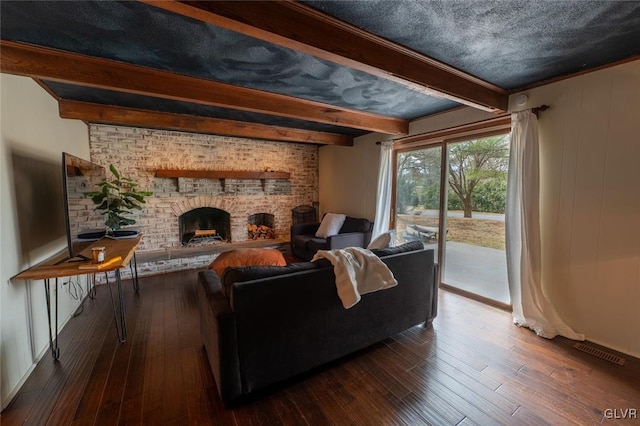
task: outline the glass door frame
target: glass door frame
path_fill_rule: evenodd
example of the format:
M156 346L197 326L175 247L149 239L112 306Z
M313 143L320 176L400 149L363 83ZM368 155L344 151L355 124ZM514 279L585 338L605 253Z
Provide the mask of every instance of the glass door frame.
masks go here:
M393 172L392 177L392 192L390 210L390 229L396 229L397 176L398 154L434 147L441 147L440 199L438 216L439 220L438 227L439 236L446 235L444 231L447 227L446 208L448 204L448 186L449 144L466 141L472 139L494 136L511 132L511 114L504 114L497 117L482 121L423 134L398 139L394 141L392 161ZM438 238L437 243L438 284L443 284L442 280L446 259L443 238Z

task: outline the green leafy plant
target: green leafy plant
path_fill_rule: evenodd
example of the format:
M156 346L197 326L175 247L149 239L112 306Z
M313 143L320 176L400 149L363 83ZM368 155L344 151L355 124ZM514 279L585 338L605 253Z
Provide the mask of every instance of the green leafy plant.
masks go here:
M145 197L152 195L152 192L144 191L139 191L135 188L139 185L130 178L121 175L112 163L109 168L113 179L105 179L96 185L101 189L98 191L87 192L83 195L92 199L93 203L96 205L95 209L105 216L105 224L110 231L117 230L124 226L136 224L135 220L126 216L132 214L132 210L141 210Z

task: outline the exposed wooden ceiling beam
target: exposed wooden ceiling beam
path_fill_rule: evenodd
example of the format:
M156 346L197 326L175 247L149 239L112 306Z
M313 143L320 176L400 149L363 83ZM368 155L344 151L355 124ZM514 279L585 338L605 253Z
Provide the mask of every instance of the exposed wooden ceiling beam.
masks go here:
M197 116L119 107L100 104L66 100L59 100L59 107L60 117L64 118L84 120L89 122L114 124L150 128L157 128L207 134L214 134L290 142L309 143L327 145L353 146L353 138L345 135L321 132L316 132L282 127Z
M487 111L507 111L508 95L506 90L424 55L394 43L334 18L301 3L289 1L192 1L140 0L146 3L180 14L334 62L407 85L412 88L434 96L448 99Z
M390 134L406 134L408 130L408 121L281 95L172 73L134 65L15 42L0 40L1 54L0 71L8 73L80 85L200 104L243 110L359 129Z

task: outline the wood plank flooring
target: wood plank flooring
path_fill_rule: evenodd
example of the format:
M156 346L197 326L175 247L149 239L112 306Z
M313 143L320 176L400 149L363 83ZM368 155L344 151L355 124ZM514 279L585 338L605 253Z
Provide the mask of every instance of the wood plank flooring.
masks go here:
M128 280L124 283L129 339L124 345L117 342L107 287L99 285L96 300L86 300L82 314L70 320L60 336L61 360L55 363L47 353L0 419L1 425L113 425L117 424L188 425L488 425L502 424L535 425L640 424L640 360L630 357L622 367L573 349L573 342L560 338L549 341L512 325L510 314L441 289L439 314L432 328L415 327L338 361L263 392L245 404L231 410L223 409L199 336L195 271L141 278L141 292L135 295ZM638 418L619 418L630 409L636 410Z

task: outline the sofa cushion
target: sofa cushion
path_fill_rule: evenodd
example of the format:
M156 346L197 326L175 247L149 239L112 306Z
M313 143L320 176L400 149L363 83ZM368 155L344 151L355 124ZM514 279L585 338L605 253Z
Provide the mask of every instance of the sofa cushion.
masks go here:
M319 227L315 235L316 237L325 239L331 236L338 234L343 226L343 225L347 216L343 214L327 213L323 218Z
M283 255L279 250L275 249L247 248L227 251L222 253L209 265L209 269L215 270L219 277L222 277L225 269L231 266L251 266L255 265L274 266L286 266L286 261Z
M379 249L370 250L379 257L383 257L396 254L414 251L419 250L423 250L424 246L422 242L418 241L411 241L395 247L391 247Z
M371 223L368 219L360 218L346 217L346 218L339 232L340 233L364 232L368 232L370 229Z
M307 262L295 263L285 266L242 266L230 267L225 270L221 278L222 288L222 292L229 298L231 298L231 290L234 283L239 282L243 282L272 277L315 269L332 265L327 261L325 262Z

